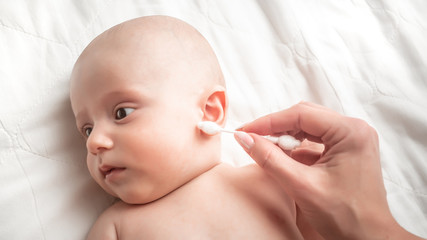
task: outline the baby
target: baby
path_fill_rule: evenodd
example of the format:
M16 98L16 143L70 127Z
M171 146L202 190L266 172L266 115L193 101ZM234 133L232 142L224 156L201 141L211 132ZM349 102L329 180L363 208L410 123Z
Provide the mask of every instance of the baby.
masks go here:
M226 120L227 100L224 79L216 56L208 43L199 32L189 25L175 18L163 16L149 16L128 21L111 28L94 39L86 48L76 62L71 76L70 97L78 128L86 140L87 152L87 165L92 177L106 192L120 199L100 216L89 233L88 239L290 239L315 238L316 234L305 221L298 216L295 204L277 183L255 164L238 168L220 162L220 136L208 136L195 127L199 121L211 121L223 126Z

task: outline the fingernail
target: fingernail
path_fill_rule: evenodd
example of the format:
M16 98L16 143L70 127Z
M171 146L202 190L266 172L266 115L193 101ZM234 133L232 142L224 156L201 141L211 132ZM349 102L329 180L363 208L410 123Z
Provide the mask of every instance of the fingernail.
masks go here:
M244 123L242 124L238 127L235 129L238 131L242 129L244 128L242 127L244 127L249 123Z
M236 140L241 144L244 148L249 149L254 145L254 141L252 137L248 134L245 132L239 131L235 133Z

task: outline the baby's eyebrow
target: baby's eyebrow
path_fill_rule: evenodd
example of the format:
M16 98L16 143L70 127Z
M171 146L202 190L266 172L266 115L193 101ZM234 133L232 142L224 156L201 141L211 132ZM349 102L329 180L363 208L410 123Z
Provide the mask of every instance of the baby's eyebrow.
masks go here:
M108 93L103 97L106 99L111 99L115 97L123 97L123 96L131 98L138 97L136 96L143 97L140 95L142 95L140 91L136 91L135 89L131 88L127 88L125 89L121 89L112 91Z

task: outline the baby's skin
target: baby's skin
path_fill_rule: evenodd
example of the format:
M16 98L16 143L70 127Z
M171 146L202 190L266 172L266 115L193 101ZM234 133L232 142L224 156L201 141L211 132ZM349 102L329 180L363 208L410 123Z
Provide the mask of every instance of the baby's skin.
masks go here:
M293 202L273 180L255 165L237 168L221 163L167 195L150 203L138 205L125 203L120 201L103 213L94 226L88 239L304 239L296 224L296 210Z

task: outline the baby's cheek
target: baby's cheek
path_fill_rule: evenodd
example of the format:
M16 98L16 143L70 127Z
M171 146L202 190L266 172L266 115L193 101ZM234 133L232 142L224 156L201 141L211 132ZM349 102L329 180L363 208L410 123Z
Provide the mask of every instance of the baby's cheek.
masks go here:
M92 159L89 155L87 158L86 164L87 162L87 167L91 176L92 176L92 178L96 180L97 178L96 173L97 167L94 159Z

